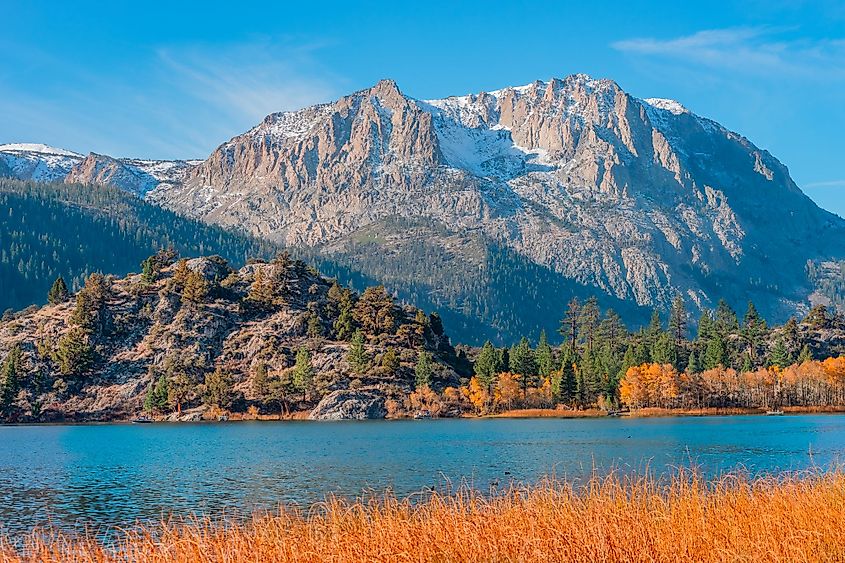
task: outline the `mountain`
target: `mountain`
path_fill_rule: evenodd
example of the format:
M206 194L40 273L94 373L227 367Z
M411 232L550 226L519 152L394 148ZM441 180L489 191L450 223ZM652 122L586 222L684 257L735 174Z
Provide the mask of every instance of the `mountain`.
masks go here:
M191 168L197 165L200 161L169 161L116 158L94 153L84 156L77 153L40 144L18 143L0 145L0 177L8 177L24 180L51 181L60 180L70 183L88 183L111 184L142 197L158 186L165 187L181 183Z
M145 191L148 200L207 222L238 227L298 250L348 279L377 279L418 304L437 307L458 339L474 342L486 338L504 341L545 328L551 334L570 296L597 294L602 305L618 308L629 324L644 323L652 306L665 310L676 295L681 295L693 311L713 307L721 297L739 309L751 298L773 322L807 310L813 288L805 267L807 262L837 259L845 256L845 221L817 207L794 183L783 163L745 138L669 99L639 99L623 91L616 82L575 75L491 92L423 101L408 97L389 79L331 103L267 116L261 124L221 145L203 162L186 165L182 174Z
M234 264L243 265L249 257L269 257L280 251L278 245L180 216L144 201L115 187L86 185L60 182L49 183L0 179L0 259L0 311L46 303L48 291L56 278L61 275L71 290L79 289L90 272L109 272L121 276L139 269L141 261L162 248L172 248L182 255L213 253L223 256Z
M0 421L127 420L144 411L193 418L212 408L244 412L249 406L269 412L317 408L315 418L385 417L389 397L401 402L414 388L415 368L423 350L428 352L431 380L439 387L459 384L456 369L466 363L455 353L436 316L429 317L412 307L398 305L379 287L358 296L322 277L301 262L282 255L270 262L255 262L236 270L218 255L174 262L172 254L163 251L151 257L148 271L119 278L93 273L78 293L49 305L20 312L0 321L0 355L3 359L3 379L0 383ZM348 353L355 339L344 323L361 325L361 365L353 364ZM308 373L297 372L297 366L308 365Z

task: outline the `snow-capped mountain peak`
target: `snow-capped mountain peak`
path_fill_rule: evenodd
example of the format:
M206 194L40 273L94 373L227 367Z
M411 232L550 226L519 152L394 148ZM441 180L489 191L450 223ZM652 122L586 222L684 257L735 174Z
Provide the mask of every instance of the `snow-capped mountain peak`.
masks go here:
M81 158L83 155L75 152L38 143L10 143L6 144L0 145L0 152L27 152L54 155L73 157L77 157Z

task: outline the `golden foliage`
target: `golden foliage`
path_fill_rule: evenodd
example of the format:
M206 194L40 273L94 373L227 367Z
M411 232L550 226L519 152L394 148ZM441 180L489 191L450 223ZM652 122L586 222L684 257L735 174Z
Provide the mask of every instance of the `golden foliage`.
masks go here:
M409 397L409 402L412 410L417 411L428 411L432 417L439 417L443 410L443 402L437 393L427 386L424 386L414 391Z

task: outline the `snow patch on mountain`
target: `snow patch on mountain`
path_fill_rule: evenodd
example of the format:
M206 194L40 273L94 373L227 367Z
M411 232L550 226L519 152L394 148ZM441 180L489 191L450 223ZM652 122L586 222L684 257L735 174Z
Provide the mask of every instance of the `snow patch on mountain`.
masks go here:
M679 115L685 113L690 113L688 109L675 100L662 98L647 98L642 101L655 108L667 111L675 115Z
M79 154L69 151L48 146L43 144L22 143L0 144L0 157L13 176L18 179L31 179L39 181L51 181L63 179L82 158Z

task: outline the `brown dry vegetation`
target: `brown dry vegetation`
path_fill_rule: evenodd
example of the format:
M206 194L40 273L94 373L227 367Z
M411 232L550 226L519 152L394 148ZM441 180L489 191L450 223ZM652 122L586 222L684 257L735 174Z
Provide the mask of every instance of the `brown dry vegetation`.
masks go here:
M607 411L599 409L587 409L581 410L554 408L556 409L529 408L527 409L513 409L502 412L492 416L494 418L591 418L607 416Z
M112 551L89 539L74 539L55 534L33 534L14 549L7 539L0 542L0 561L198 562L210 561L394 562L451 561L496 562L567 561L583 562L612 561L845 561L845 474L837 473L752 481L730 478L709 484L693 476L681 475L662 483L645 479L595 478L583 488L552 482L487 498L476 494L432 497L420 502L388 498L366 504L332 500L305 513L287 510L272 516L257 516L247 523L227 526L208 520L167 524L126 533Z

